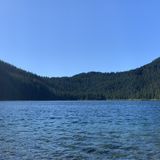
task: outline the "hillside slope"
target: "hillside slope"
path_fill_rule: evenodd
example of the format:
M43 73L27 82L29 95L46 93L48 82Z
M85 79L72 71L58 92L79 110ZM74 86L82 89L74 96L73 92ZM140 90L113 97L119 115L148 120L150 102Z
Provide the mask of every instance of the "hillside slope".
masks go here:
M41 77L36 75L29 72L24 71L0 60L0 100L61 100L96 99L132 99L160 99L160 57L149 64L134 70L124 72L114 73L105 73L95 72L83 73L76 75L72 77L52 78Z

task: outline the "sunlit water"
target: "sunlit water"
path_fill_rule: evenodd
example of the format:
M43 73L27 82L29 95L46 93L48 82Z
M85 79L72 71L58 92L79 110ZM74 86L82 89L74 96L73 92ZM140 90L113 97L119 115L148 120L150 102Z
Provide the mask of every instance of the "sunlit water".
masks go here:
M83 102L0 102L0 160L36 160L73 159L78 160L85 159L124 160L128 159L143 160L153 160L151 159L160 160L160 101L89 101L85 101Z

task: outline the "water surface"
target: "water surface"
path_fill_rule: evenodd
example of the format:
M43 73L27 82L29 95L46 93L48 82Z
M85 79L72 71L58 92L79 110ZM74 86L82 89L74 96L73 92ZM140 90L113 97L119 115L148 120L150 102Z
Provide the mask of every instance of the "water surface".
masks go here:
M68 159L90 159L119 160L139 160L137 159L144 160L160 159L160 101L87 101L79 102L81 101L73 102L30 102L0 102L0 160L50 160L55 159L59 160Z

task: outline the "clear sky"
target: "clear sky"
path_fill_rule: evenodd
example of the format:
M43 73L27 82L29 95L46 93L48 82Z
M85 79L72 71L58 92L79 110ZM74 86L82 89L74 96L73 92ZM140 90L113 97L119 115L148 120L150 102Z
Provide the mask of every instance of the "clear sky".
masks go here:
M108 72L113 71L122 71L135 68L147 63L160 56L160 0L0 0L0 59L6 61L26 70L45 76L70 76L81 72L96 71Z

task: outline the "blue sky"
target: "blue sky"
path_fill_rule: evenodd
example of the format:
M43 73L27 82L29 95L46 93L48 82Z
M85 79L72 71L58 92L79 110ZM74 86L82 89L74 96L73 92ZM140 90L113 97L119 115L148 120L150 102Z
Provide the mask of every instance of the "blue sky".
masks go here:
M159 19L160 15L160 9L159 11L160 1L158 0L76 0L0 0L0 58L19 67L38 74L46 76L70 76L81 72L96 71L106 72L115 71L122 71L135 68L147 63L160 56L160 23Z

